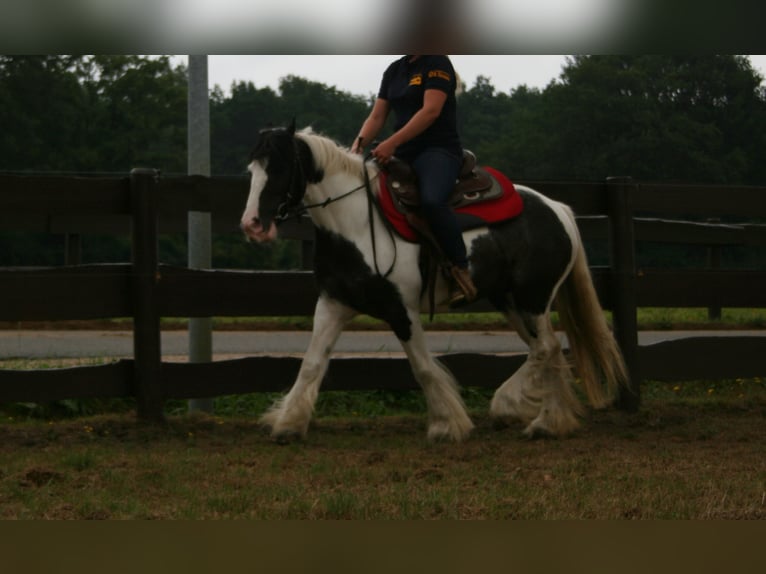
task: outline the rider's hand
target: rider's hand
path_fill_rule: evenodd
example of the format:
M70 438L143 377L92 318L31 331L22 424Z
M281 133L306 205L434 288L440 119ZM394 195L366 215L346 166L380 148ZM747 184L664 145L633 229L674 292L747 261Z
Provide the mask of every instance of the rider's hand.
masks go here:
M389 161L394 154L396 146L388 139L378 144L372 152L373 157L380 163L384 165Z
M364 151L363 139L362 137L358 137L354 142L349 150L353 153L358 154L362 154Z

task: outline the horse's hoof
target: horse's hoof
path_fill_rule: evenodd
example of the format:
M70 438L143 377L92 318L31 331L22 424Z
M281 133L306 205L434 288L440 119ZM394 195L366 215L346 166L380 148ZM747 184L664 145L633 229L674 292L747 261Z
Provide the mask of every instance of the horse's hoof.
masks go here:
M492 417L491 420L491 426L492 430L497 431L504 431L512 426L510 417Z
M272 435L272 439L276 444L284 446L303 439L299 432L291 431L281 431L283 432L276 433Z
M533 440L554 439L558 438L556 434L545 428L537 426L529 425L523 432L524 437L529 440Z
M453 439L447 434L443 434L441 433L437 434L427 433L427 440L429 444L443 444L453 442Z
M427 438L430 443L447 443L445 442L458 443L463 442L468 439L474 426L471 422L463 428L452 428L445 424L435 423L430 426L427 434Z

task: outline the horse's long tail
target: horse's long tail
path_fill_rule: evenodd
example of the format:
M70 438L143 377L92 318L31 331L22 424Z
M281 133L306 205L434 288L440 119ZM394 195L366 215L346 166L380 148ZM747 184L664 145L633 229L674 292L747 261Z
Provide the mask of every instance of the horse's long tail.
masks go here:
M555 301L561 323L567 335L576 372L582 381L590 403L597 408L601 408L611 403L619 386L628 384L629 376L621 352L605 318L593 284L586 256L573 214L567 209L576 234L573 238L574 262L572 270L560 288Z

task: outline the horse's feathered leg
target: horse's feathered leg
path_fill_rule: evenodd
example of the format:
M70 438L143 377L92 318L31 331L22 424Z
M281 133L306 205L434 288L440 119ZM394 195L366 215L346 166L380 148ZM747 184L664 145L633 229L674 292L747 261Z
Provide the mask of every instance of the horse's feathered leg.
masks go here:
M586 256L574 215L569 207L553 202L547 202L567 234L571 248L569 263L552 291L552 296L542 314L519 312L516 327L531 347L527 362L496 392L491 405L491 414L496 417L510 417L520 419L528 424L525 432L530 435L541 434L563 435L577 428L583 408L573 390L574 377L550 322L549 313L555 297L562 325L565 329L577 372L583 384L583 389L594 407L601 408L610 403L610 392L628 379L620 351L606 323L591 277ZM522 301L519 308L533 308ZM602 387L606 383L606 392Z
M572 389L573 377L568 363L562 352L561 344L552 326L548 312L536 317L529 317L516 327L530 346L530 351L526 362L496 392L491 403L490 414L495 418L510 418L520 420L528 425L524 433L530 436L539 435L561 436L575 430L579 425L578 416L582 414L582 407ZM528 324L531 329L523 327Z
M491 404L490 413L493 417L519 419L528 425L525 431L528 435L544 434L557 435L567 434L579 426L578 418L584 411L573 389L574 378L569 364L562 352L561 344L551 324L550 314L553 302L562 287L572 281L571 274L582 248L574 216L566 206L549 200L530 190L525 190L525 198L527 225L520 231L510 226L498 237L504 244L509 253L513 253L514 241L523 244L534 250L533 256L517 255L518 264L514 272L507 306L509 319L531 348L527 360L518 371L497 390ZM586 263L583 272L590 280Z
M344 327L357 313L348 307L323 295L318 300L315 310L311 341L303 359L297 379L289 392L277 401L261 419L261 423L270 428L272 436L279 442L285 441L294 436L303 437L306 436L321 383L327 370L331 353Z
M433 440L446 439L460 441L467 438L474 426L467 413L459 391L458 383L448 369L432 356L427 347L418 309L413 311L410 307L408 314L412 322L412 334L409 340L401 342L409 361L415 378L423 390L427 404L429 417L428 439Z

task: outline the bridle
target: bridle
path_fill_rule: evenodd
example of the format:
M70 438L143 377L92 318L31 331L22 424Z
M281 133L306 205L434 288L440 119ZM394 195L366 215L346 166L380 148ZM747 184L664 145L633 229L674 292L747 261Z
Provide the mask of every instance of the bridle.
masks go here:
M301 203L305 190L307 184L307 180L303 164L300 160L300 152L296 138L292 136L293 148L293 168L290 172L290 177L286 199L277 208L274 219L278 224L289 219L298 217L306 212Z
M297 138L293 137L294 160L286 198L277 208L274 221L280 223L303 216L311 210L318 208L325 208L363 189L366 190L368 201L368 216L375 269L379 276L388 277L392 272L396 262L396 242L393 231L381 209L372 190L372 181L378 178L379 172L371 178L366 167L367 161L372 157L371 153L365 156L363 163L363 176L364 182L360 185L339 195L330 197L321 202L310 204L303 204L302 201L308 181L303 163L300 158L300 151ZM389 268L385 273L381 273L377 260L377 251L374 226L373 210L376 210L384 223L394 246L394 258Z
M294 154L293 163L286 199L277 208L274 220L278 223L297 218L316 208L324 208L370 185L367 181L363 184L339 195L314 204L302 204L308 180L303 163L300 159L300 151L297 138L293 137L293 150Z

